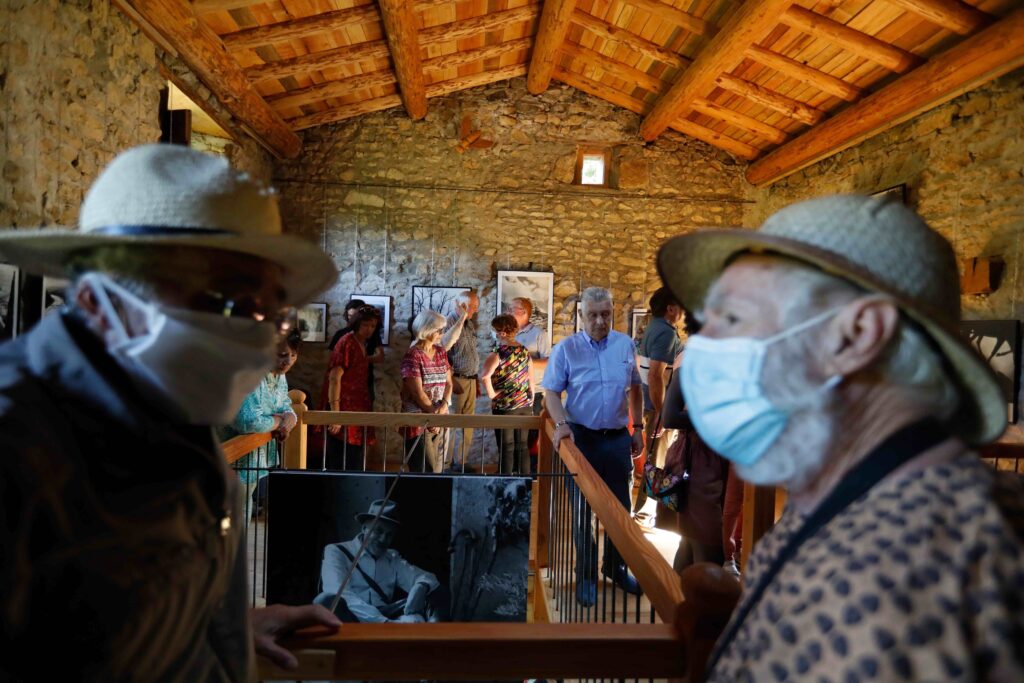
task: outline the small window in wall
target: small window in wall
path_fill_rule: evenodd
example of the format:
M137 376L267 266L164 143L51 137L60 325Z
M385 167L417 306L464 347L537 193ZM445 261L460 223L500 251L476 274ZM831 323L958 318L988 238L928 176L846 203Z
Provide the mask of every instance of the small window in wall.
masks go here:
M608 186L609 160L609 154L607 150L596 148L589 148L581 147L578 152L576 175L576 184L603 187Z

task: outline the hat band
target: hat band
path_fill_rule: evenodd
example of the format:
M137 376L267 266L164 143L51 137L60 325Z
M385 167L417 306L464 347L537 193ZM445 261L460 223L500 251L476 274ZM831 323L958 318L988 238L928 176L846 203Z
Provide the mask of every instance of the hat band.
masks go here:
M158 236L179 235L183 236L198 235L234 235L238 233L226 230L213 228L191 227L153 226L141 225L115 225L98 228L88 232L92 234L111 236Z

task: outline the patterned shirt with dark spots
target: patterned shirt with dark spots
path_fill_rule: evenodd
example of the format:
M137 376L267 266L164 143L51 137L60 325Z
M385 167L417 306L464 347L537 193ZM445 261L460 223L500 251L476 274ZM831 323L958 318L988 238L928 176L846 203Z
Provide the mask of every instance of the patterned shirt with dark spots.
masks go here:
M708 680L717 683L755 681L897 681L1024 681L1024 488L1014 473L997 473L971 454L952 462L892 475L847 508L802 545L775 578L727 648ZM771 561L807 518L790 508L754 549L744 577L745 586L755 586Z

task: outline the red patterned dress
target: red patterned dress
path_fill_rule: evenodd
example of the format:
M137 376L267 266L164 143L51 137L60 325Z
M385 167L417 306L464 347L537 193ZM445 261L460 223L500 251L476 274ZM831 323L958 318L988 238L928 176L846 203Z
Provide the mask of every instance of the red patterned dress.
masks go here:
M339 410L349 412L368 412L372 410L372 400L370 395L368 379L370 363L364 344L360 342L354 333L350 332L340 339L331 354L320 398L320 410L329 410L328 391L331 370L339 366L344 371L340 381ZM374 444L376 440L373 428L354 425L346 427L347 443L353 445L363 445L363 436L365 428L367 444ZM340 434L330 436L340 440Z

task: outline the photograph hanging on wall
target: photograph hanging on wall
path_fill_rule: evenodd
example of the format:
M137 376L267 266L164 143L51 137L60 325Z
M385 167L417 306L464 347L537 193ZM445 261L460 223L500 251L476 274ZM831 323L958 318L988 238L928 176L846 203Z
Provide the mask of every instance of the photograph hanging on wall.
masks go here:
M631 312L630 323L630 335L634 342L639 343L642 338L647 326L651 320L649 308L633 308Z
M1018 414L1017 398L1019 386L1020 350L1020 331L1019 322L1015 320L995 320L977 321L965 320L960 323L960 330L970 345L975 348L993 369L1007 402L1007 414L1010 424L1016 422Z
M7 264L0 264L0 340L14 339L18 335L20 275L19 267Z
M62 278L47 277L43 277L41 311L41 315L44 316L56 310L60 310L65 304L66 291L70 284L69 280Z
M582 304L579 300L575 304L575 325L574 332L581 332L584 328L584 322L582 308Z
M423 309L432 310L447 318L456 312L455 305L458 295L469 291L470 287L456 286L421 286L413 285L412 319Z
M526 618L531 488L528 477L458 477L402 475L388 501L383 500L397 477L366 473L276 471L268 475L267 603L330 605L347 575L352 573L336 612L343 621L358 622L404 621L523 622ZM384 521L372 530L378 545L368 547L355 570L351 571L363 538L378 511ZM415 585L425 585L426 599L408 605L407 597Z
M381 314L382 323L380 328L381 342L381 346L389 346L391 338L392 318L392 297L388 296L355 293L350 296L350 300L355 299L364 301L367 305L374 306Z
M522 297L530 300L533 308L529 322L545 331L549 345L552 339L553 283L554 273L546 272L520 271L497 271L497 314L508 313L513 299Z
M298 327L304 342L323 343L327 341L326 335L328 312L326 303L310 303L298 309Z
M872 198L894 201L905 204L907 203L907 187L905 183L870 194Z

